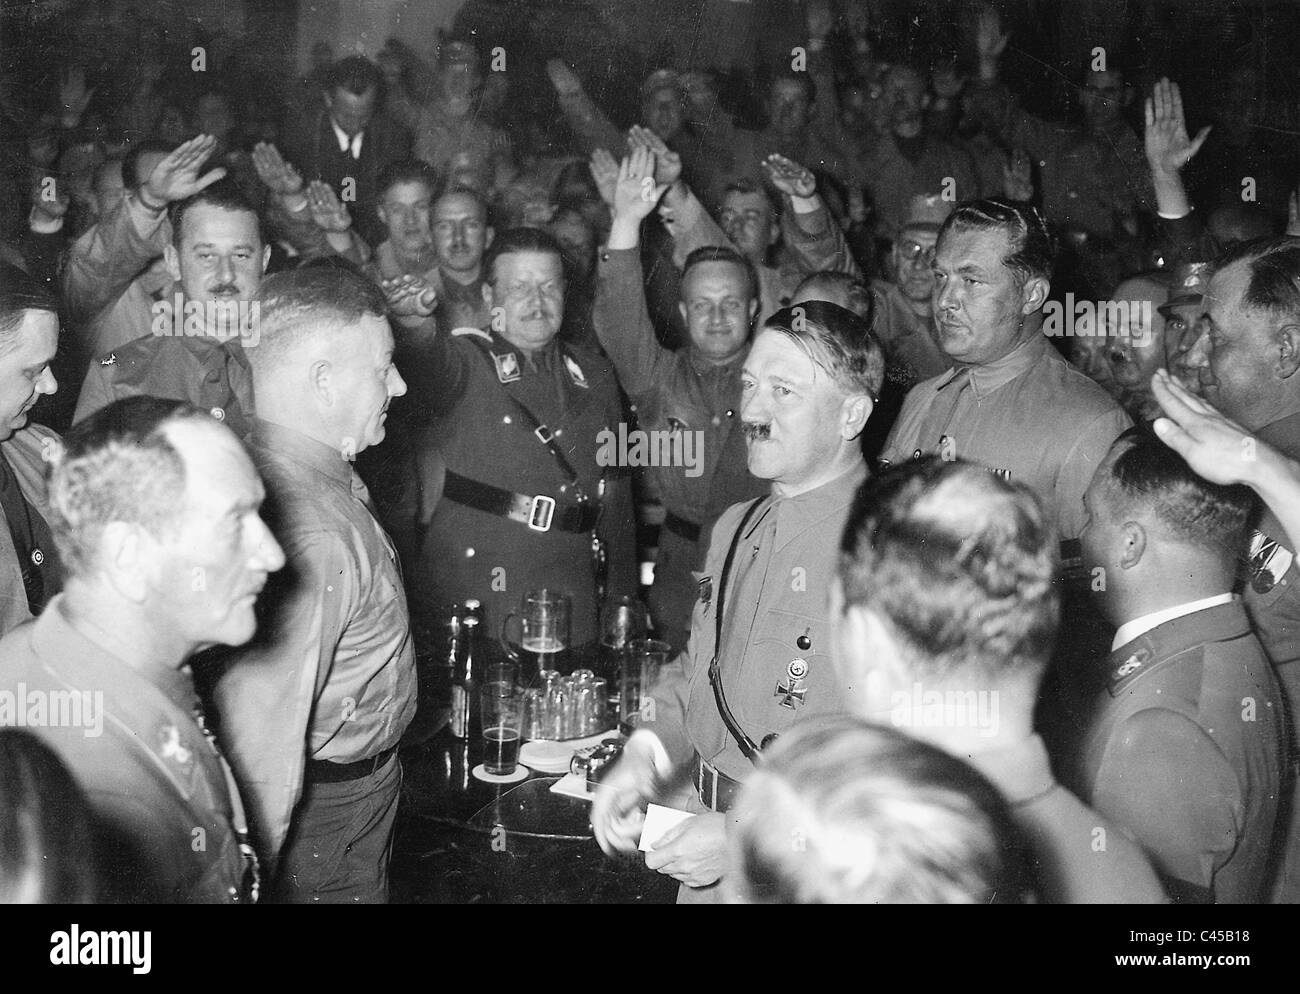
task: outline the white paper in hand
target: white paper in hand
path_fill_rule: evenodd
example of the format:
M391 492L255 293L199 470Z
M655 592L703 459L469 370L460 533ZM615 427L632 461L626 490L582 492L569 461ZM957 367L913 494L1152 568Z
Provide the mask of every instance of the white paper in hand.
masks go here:
M638 849L644 852L650 852L656 843L668 832L687 819L695 817L695 814L650 803L647 809Z

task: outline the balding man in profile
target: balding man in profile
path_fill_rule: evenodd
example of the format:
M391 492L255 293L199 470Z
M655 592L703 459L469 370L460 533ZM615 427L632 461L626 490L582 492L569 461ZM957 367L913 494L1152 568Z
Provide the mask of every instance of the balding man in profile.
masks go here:
M381 291L362 276L328 267L310 267L269 278L258 291L262 338L248 353L259 403L248 444L268 489L268 517L290 560L284 581L270 590L259 638L247 650L231 657L217 686L225 739L267 859L278 859L277 898L294 903L370 903L387 901L387 868L401 776L395 749L416 707L416 678L406 602L393 545L374 517L368 493L351 464L357 453L384 440L388 404L407 389L392 362L394 344Z

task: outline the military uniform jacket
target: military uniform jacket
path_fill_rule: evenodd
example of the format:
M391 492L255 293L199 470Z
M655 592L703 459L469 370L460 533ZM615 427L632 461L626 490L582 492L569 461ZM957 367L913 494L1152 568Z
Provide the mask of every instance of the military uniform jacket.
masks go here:
M1083 756L1083 783L1088 803L1132 832L1148 851L1175 898L1236 904L1261 901L1273 836L1282 766L1282 704L1276 680L1240 602L1233 601L1170 620L1120 647L1105 660L1107 688L1100 696L1090 723Z
M44 426L30 425L17 431L0 445L17 479L21 490L29 505L48 521L50 516L45 479L45 470L54 446L60 441L58 435ZM8 527L0 525L0 636L32 617L15 548ZM55 550L42 550L52 555Z
M75 696L83 706L65 713L83 720L36 727L27 711L27 727L58 753L86 794L94 820L104 900L131 902L231 903L242 899L245 863L234 824L244 817L224 764L196 721L197 700L189 668L146 674L113 657L73 628L63 613L63 595L57 595L41 615L0 639L0 688L20 700L39 694L51 702L47 716L53 717L54 694ZM100 713L101 727L88 720L92 711Z
M1107 393L1061 358L1042 335L1035 335L1004 357L984 366L962 367L916 385L909 393L881 456L882 464L896 464L923 454L937 453L947 459L960 458L982 464L1006 478L1030 486L1053 511L1061 540L1077 538L1083 526L1083 494L1114 439L1131 424L1127 415Z
M76 406L74 423L79 422L115 400L130 396L143 395L187 401L226 423L241 437L246 434L253 411L252 378L242 354L242 347L235 338L223 343L211 338L146 335L91 363Z
M690 571L700 569L711 528L726 507L768 493L770 484L749 474L747 448L739 423L741 394L740 373L749 348L721 367L704 361L691 347L671 351L659 346L646 308L639 249L605 250L600 253L594 318L600 342L616 366L620 383L634 403L638 428L652 439L691 434L695 463L692 468L679 463L645 469L666 511L701 526L701 541L691 544L667 528L661 529L652 606L656 627L688 630L696 592Z
M832 669L828 610L829 586L835 570L840 538L853 497L867 474L861 465L814 490L791 498L765 497L740 537L729 576L719 666L727 701L742 730L758 744L770 733L782 734L808 719L845 712L843 695ZM714 528L686 651L668 666L653 690L654 714L645 713L644 728L657 734L675 765L687 764L695 752L732 779L746 779L752 767L727 729L717 708L707 673L715 644L717 599L724 559L750 501L726 510Z
M1243 593L1246 608L1269 657L1276 666L1300 661L1300 568L1297 563L1295 544L1285 533L1275 516L1265 508L1261 510L1247 550L1248 566ZM1300 459L1300 414L1296 414L1261 429L1256 433L1259 439L1276 448L1292 459ZM1279 672L1288 686L1300 678L1289 673L1294 667L1285 667Z
M906 373L906 382L911 384L945 374L954 364L939 345L933 321L922 323L910 308L900 288L894 283L879 279L871 281L876 300L874 329L884 350L889 364Z
M416 442L417 478L426 481L438 478L429 466L438 464L472 481L528 496L547 495L556 501L556 514L579 503L556 459L535 435L510 397L515 396L552 432L585 493L595 500L602 475L610 477L597 530L608 546L608 594L635 594L635 526L627 472L597 464L598 434L606 429L615 436L625 418L614 371L608 361L578 347L551 342L532 362L496 333L459 328L451 334L437 334L429 377L435 408L429 427ZM595 576L590 536L553 527L543 533L519 522L444 499L436 503L410 584L413 611L420 613L471 597L481 600L491 633L529 591L544 587L566 592L572 599L571 637L577 646L598 636Z

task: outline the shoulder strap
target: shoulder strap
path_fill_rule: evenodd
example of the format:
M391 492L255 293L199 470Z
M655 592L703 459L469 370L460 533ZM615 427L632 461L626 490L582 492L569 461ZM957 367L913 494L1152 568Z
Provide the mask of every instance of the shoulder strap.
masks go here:
M586 496L578 476L562 450L555 442L553 434L512 391L506 388L505 392L516 408L522 419L521 425L528 429L547 449L555 460L567 483L577 495ZM489 345L474 338L466 337L478 350L492 369L495 377L496 372Z
M751 502L733 536L724 561L719 582L715 623L715 639L713 655L709 665L708 673L717 708L726 728L736 741L743 754L752 762L756 762L760 750L758 745L740 728L726 700L722 684L719 664L727 583L735 554L746 527L765 498L760 497Z

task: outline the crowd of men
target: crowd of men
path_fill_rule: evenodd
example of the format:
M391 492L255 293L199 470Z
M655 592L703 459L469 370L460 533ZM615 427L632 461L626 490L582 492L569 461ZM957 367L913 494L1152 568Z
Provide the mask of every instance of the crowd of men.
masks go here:
M444 39L433 54L433 87L415 93L404 48L320 62L279 124L241 118L231 91L201 85L187 102L162 92L154 64L130 103L99 106L81 68L69 65L49 106L28 108L4 175L30 192L29 209L0 235L0 827L22 842L0 870L0 898L12 900L383 902L402 783L400 748L420 702L417 660L433 654L448 605L477 599L493 633L528 591L546 586L570 597L573 646L598 641L605 604L644 594L654 632L675 651L591 805L594 836L606 853L636 852L651 801L694 813L645 852L645 866L681 882L680 901L1289 902L1300 896L1300 564L1300 222L1239 204L1200 220L1181 175L1210 136L1188 134L1179 86L1161 78L1143 93L1115 62L1085 74L1078 125L1036 119L998 79L1009 36L988 10L975 23L969 79L953 65L913 65L870 40L860 19L808 3L806 62L763 75L767 127L742 128L708 73L657 69L640 86L640 121L619 128L570 65L546 63L568 141L540 146L506 128L478 39ZM609 446L632 431L690 459L638 460Z

